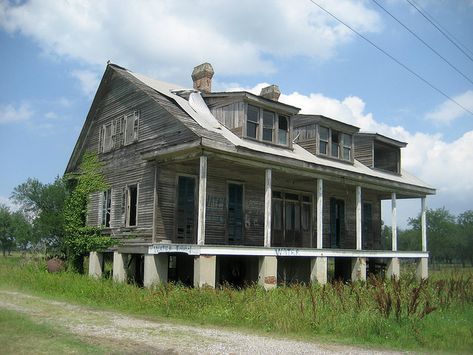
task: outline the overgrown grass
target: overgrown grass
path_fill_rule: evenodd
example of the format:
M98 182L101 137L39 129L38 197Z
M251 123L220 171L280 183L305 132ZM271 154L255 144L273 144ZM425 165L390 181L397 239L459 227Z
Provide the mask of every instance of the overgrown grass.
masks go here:
M141 289L132 285L118 284L108 280L92 280L85 276L69 273L48 274L38 263L16 258L0 258L0 287L17 289L92 306L117 310L132 314L158 318L164 317L199 324L228 326L320 341L333 340L337 342L403 349L449 352L473 352L473 283L471 273L457 273L446 279L439 276L419 284L412 275L406 275L399 281L386 281L371 279L366 283L345 284L339 283L330 284L323 287L316 285L309 287L298 285L277 288L268 292L255 285L242 290L228 288L216 289L192 289L174 285L160 285L153 289Z

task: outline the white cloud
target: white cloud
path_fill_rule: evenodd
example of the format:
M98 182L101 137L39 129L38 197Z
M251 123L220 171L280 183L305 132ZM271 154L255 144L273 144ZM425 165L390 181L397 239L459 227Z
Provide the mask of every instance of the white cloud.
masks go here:
M432 207L439 207L444 205L451 209L455 214L472 208L471 203L473 199L473 157L471 153L473 144L473 131L468 131L459 138L451 142L445 141L441 134L430 134L419 132L411 132L400 126L393 126L380 122L374 118L372 113L365 112L365 102L360 98L353 95L342 100L327 97L319 93L313 93L306 95L295 92L290 94L282 94L279 101L299 107L302 113L321 114L356 126L366 132L376 132L408 143L407 147L402 149L402 167L437 189L437 196L431 198L434 202ZM231 90L245 90L258 94L267 83L261 83L251 88L244 88L233 85ZM411 216L417 215L417 210L412 212Z
M274 57L303 56L320 59L331 58L339 45L353 39L353 33L329 17L309 1L266 0L262 1L243 0L236 2L199 0L150 2L146 1L74 1L33 0L19 3L0 1L0 26L12 34L18 32L35 40L46 53L61 57L76 59L98 71L102 69L108 59L132 69L136 68L153 77L177 80L181 82L189 80L189 74L180 68L190 68L204 61L210 61L218 73L224 75L247 74L266 74L275 72ZM370 9L364 0L359 1L341 0L336 2L323 0L321 4L361 32L372 32L381 30L381 19L377 12Z
M28 104L23 103L18 107L14 107L13 105L9 104L4 105L0 105L0 124L19 122L28 120L33 114L33 112Z
M450 100L446 100L431 112L427 113L426 118L437 123L442 124L448 124L461 117L468 114L465 110ZM473 112L473 90L469 90L464 93L453 98L459 103L467 109Z
M92 97L96 91L99 83L99 78L96 72L88 70L75 70L70 74L74 77L79 80L82 92L87 96Z
M9 208L11 212L12 211L17 211L19 208L20 207L13 202L13 201L6 197L2 196L0 196L0 205L3 205Z

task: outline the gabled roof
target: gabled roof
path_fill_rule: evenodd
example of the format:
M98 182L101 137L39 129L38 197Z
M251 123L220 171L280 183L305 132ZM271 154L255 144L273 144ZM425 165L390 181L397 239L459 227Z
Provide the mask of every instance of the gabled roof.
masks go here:
M201 140L200 145L234 154L239 154L243 157L248 158L248 153L261 156L270 162L277 158L280 163L297 166L302 165L313 169L322 168L330 171L332 175L339 174L343 176L350 174L358 180L364 176L371 178L377 178L381 181L405 184L431 194L436 191L417 178L404 171L399 175L372 169L355 160L353 165L343 162L316 156L294 143L292 149L266 144L262 142L241 138L236 135L218 121L211 113L201 95L193 90L189 91L188 99L181 97L176 90L183 89L176 85L156 80L109 63L102 79L83 128L68 165L67 171L71 171L80 155L84 140L90 127L92 118L95 113L95 109L105 92L107 81L112 73L118 73L126 78L135 85L137 89L144 92L193 131ZM328 119L330 119L319 115L305 115ZM148 153L148 159L152 159L154 153ZM347 125L354 129L358 127Z

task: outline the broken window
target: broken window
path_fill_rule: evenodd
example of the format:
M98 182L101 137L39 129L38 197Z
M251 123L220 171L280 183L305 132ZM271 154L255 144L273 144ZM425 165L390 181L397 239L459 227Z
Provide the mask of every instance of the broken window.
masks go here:
M125 124L124 141L124 145L130 144L137 141L138 139L139 117L139 115L137 111L136 111L131 114L125 115Z
M263 135L262 139L265 141L272 142L273 140L273 135L275 119L275 114L272 112L264 110L263 113Z
M331 156L337 158L339 158L340 154L340 133L336 131L332 130L331 139Z
M101 217L101 225L105 226L106 227L110 227L111 213L111 189L102 192L102 196Z
M138 201L138 184L128 185L126 188L126 194L125 198L126 204L126 211L125 222L126 226L130 227L138 225L137 224Z
M289 129L288 118L284 116L279 116L278 121L278 144L284 145L288 145Z

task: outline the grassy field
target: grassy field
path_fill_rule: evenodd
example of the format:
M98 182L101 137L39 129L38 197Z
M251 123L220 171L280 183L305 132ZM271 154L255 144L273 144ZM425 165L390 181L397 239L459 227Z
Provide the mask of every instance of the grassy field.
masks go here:
M216 289L191 289L174 285L160 286L153 289L141 289L130 285L113 283L109 280L92 280L85 276L69 273L48 274L41 261L29 260L16 256L0 259L0 288L18 290L62 300L152 318L167 318L197 325L202 324L246 329L289 337L408 350L420 350L432 352L473 352L473 282L471 270L452 270L436 272L427 282L419 283L408 273L399 282L371 279L366 283L346 284L336 283L321 287L317 285L310 287L299 285L283 287L267 292L256 285L239 291L229 288Z

